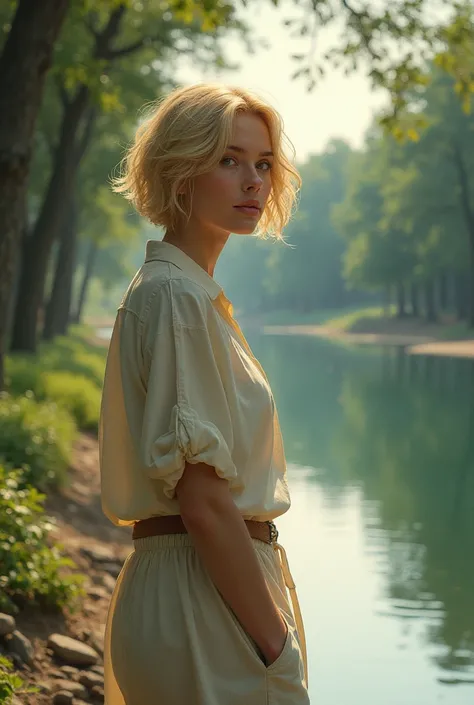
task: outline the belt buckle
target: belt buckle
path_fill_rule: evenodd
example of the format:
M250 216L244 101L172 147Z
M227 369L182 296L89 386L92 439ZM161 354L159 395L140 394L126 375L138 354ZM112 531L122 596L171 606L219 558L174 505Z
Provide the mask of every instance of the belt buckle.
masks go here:
M270 543L275 543L278 539L279 533L275 524L272 520L270 520L265 523L267 523L269 527L270 537Z

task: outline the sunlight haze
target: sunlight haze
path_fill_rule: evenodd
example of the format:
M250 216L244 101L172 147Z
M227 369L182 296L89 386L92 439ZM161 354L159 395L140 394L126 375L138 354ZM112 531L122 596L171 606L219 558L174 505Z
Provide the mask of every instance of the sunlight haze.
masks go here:
M285 19L297 16L297 9L290 3L286 3L283 8L273 8L269 4L254 2L241 16L255 29L255 54L249 56L243 43L237 39L226 41L226 56L233 62L240 65L237 70L217 72L214 68L207 71L182 66L180 81L185 84L204 81L215 81L239 85L256 91L274 105L283 116L286 132L295 146L297 162L305 161L309 154L321 152L332 138L343 138L356 148L362 144L365 132L370 125L374 112L386 102L386 93L372 91L369 81L362 70L345 77L342 71L328 70L327 74L309 94L304 79L291 79L299 64L291 58L292 54L308 53L310 38L292 38L288 27L282 25ZM338 43L339 30L334 27L320 31L318 42L318 54L322 49ZM259 47L259 38L268 44L269 48Z

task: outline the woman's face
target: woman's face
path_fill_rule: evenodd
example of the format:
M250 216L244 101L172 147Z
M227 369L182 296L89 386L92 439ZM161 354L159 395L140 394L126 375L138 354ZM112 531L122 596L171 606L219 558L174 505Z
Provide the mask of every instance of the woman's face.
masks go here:
M251 234L255 229L262 214L271 190L272 182L271 173L273 158L269 131L264 121L253 113L236 114L230 142L218 166L212 171L195 178L190 224L207 231L211 230L218 234Z

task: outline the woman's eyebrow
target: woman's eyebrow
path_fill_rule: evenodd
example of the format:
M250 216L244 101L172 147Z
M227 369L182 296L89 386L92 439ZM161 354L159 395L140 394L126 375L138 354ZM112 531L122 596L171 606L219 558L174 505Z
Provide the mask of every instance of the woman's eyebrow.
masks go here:
M247 152L248 151L243 148L235 145L230 145L226 148L229 150L232 150L237 152L246 154ZM259 156L274 156L273 152L271 151L262 151L264 152L260 152Z

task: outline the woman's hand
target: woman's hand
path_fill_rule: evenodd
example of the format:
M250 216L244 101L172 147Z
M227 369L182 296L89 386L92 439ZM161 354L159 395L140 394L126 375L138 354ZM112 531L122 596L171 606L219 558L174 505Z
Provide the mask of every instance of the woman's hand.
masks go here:
M265 647L260 649L262 659L266 666L269 667L278 659L282 652L288 635L288 627L284 619L280 615L280 626L278 632L273 641L269 641Z

